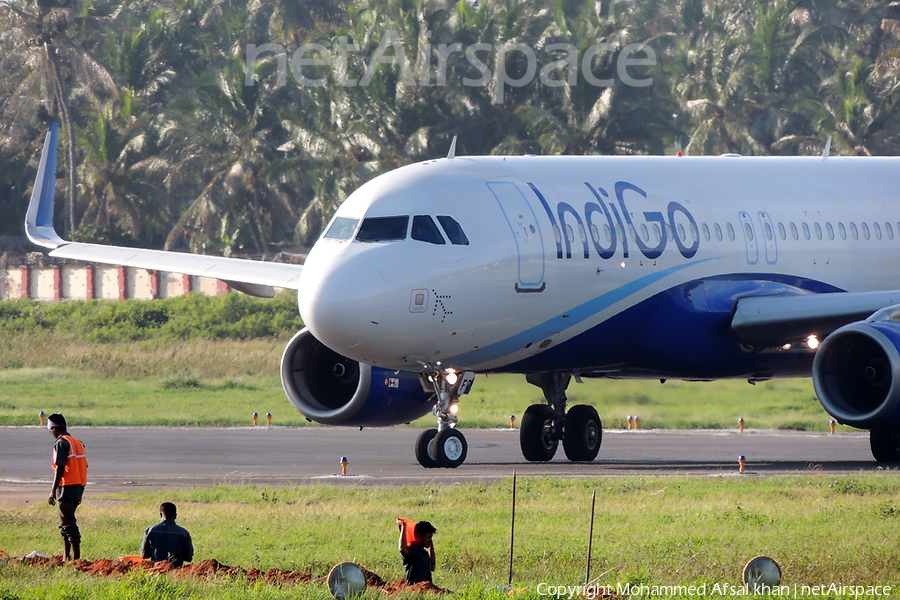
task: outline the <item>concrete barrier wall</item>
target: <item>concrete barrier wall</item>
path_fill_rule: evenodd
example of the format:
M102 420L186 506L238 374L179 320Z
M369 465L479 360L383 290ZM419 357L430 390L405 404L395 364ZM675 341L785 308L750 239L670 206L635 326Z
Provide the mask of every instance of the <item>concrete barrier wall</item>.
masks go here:
M199 293L207 295L224 295L230 291L230 287L220 280L137 268L63 264L59 266L9 266L0 268L0 300L12 300L27 297L37 300L51 302L69 299L95 299L116 300L130 298L147 300Z

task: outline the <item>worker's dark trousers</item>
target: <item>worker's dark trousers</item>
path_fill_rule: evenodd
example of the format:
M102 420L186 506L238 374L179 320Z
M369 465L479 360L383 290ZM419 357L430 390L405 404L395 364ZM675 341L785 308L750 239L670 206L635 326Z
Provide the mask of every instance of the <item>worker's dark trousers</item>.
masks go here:
M63 538L74 544L80 544L81 538L80 532L77 525L77 521L75 515L75 510L79 503L64 498L57 500L56 504L60 521L59 529Z

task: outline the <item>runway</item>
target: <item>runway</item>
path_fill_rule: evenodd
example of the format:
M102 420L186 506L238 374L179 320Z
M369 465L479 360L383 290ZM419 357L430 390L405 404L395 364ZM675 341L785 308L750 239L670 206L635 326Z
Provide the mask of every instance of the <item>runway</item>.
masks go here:
M827 433L747 430L739 431L605 430L599 457L591 463L572 463L566 460L561 444L555 459L547 463L527 463L520 454L517 429L462 430L469 442L467 461L457 469L424 469L415 460L413 447L420 430L408 427L359 429L330 427L259 427L223 428L177 427L73 427L70 432L85 443L89 466L89 491L95 492L199 486L206 487L224 483L280 486L297 484L370 485L456 484L479 480L493 481L511 477L514 470L521 476L543 476L563 478L646 475L737 476L739 454L747 457L745 477L825 471L832 473L874 471L881 468L871 457L867 433ZM50 461L52 438L46 428L32 427L0 427L0 496L6 503L45 498L51 483ZM342 456L348 458L348 476L340 476Z

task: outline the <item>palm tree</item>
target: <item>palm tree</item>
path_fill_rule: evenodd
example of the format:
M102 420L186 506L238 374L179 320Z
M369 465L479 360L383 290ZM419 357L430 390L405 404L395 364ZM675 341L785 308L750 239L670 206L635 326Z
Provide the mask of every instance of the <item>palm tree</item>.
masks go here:
M20 61L26 74L12 91L4 110L13 132L25 131L34 113L34 102L42 103L61 120L67 136L67 148L69 183L66 231L73 232L75 223L76 185L76 153L74 124L69 105L69 90L70 84L89 97L94 97L97 92L113 95L117 91L113 75L93 57L80 38L80 27L92 19L82 16L80 0L20 0L0 3L0 29L4 30L4 40L9 46L1 62ZM4 63L1 68L5 71L10 67Z

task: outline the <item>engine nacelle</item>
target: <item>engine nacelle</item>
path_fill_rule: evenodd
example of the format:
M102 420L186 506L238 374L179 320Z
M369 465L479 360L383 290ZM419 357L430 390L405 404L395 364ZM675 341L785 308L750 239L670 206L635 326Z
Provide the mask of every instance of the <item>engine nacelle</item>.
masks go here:
M389 426L412 421L430 412L434 404L433 393L424 390L416 372L392 371L358 362L336 353L319 342L305 327L291 339L284 352L281 363L281 377L285 392L292 404L305 416L311 420L325 424L355 426Z
M865 429L892 427L900 426L900 333L900 323L892 321L861 321L844 326L828 336L817 350L813 365L813 381L816 393L825 410L841 423Z

